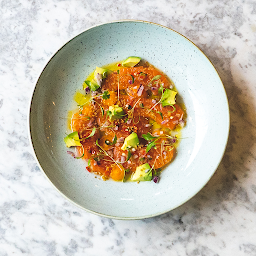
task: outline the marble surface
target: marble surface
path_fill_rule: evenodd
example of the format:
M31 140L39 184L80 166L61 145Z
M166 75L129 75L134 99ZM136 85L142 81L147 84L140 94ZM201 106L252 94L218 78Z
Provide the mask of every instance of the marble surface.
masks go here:
M256 146L255 142L256 132L256 92L255 79L256 57L256 2L252 0L210 0L204 1L192 0L188 1L152 0L137 1L133 0L114 1L96 0L92 1L66 0L0 0L0 196L0 255L76 255L169 255L176 256L187 255L191 256L202 255L212 256L223 255L256 255ZM69 202L58 193L47 180L36 164L28 138L27 120L29 103L37 77L51 55L69 39L93 25L120 19L137 19L155 22L169 27L185 35L201 48L213 63L218 71L226 89L230 105L231 125L229 141L222 161L215 174L206 186L192 199L180 207L166 214L154 218L137 221L125 221L103 218L83 211Z

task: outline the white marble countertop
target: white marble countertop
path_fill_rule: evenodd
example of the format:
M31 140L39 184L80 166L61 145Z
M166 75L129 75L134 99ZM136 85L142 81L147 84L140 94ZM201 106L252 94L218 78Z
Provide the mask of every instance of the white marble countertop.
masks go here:
M217 0L197 1L145 0L141 1L129 0L117 1L91 0L0 0L0 227L0 255L51 255L151 255L191 256L204 255L210 256L225 255L256 255L256 88L255 84L256 58L256 2L252 0ZM120 19L135 19L151 21L167 26L185 35L201 48L213 63L218 71L226 89L230 105L231 123L230 136L226 152L220 165L212 179L194 198L178 208L168 213L154 218L137 221L129 221L113 220L93 215L78 208L61 196L51 185L37 166L28 139L27 118L29 102L37 78L50 56L69 39L93 25Z

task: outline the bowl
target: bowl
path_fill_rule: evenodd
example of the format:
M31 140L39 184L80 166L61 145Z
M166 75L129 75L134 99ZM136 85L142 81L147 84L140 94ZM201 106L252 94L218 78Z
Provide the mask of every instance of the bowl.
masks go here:
M204 187L216 170L222 158L227 142L229 130L229 111L226 93L218 73L203 52L185 37L171 29L153 23L141 21L119 21L95 26L78 35L69 41L52 56L40 75L35 87L31 101L29 117L29 126L31 141L38 164L51 182L59 192L78 206L92 213L107 217L119 219L141 219L156 216L167 212L185 203ZM182 137L175 160L162 172L160 183L147 182L134 183L130 182L123 183L110 180L104 181L87 171L85 161L74 159L67 154L67 149L63 141L67 133L67 113L74 107L73 96L77 89L81 88L83 81L97 66L102 66L128 57L129 56L140 56L167 74L175 84L180 96L186 107L187 114L186 125L182 131Z

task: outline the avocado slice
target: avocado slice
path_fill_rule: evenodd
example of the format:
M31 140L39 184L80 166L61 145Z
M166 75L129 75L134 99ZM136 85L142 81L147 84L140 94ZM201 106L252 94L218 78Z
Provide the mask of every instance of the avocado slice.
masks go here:
M93 81L87 80L83 82L89 87L91 91L95 91L101 86L98 84L93 80Z
M122 63L122 66L129 67L133 67L140 62L141 58L139 57L133 56L128 57L126 60L125 59Z
M110 121L111 121L122 118L124 115L124 113L123 108L118 106L119 105L115 105L113 106L109 106L108 114Z
M82 144L80 142L79 135L78 137L78 132L76 131L72 133L71 133L64 138L64 142L65 142L67 147L76 146L82 146Z
M131 180L132 181L151 181L152 179L152 171L149 164L147 163L144 164L137 167L135 173L132 175Z
M103 68L97 67L96 68L94 72L94 77L93 82L95 82L100 88L103 79L105 79L107 75L108 70Z
M103 77L101 78L104 79L107 77L108 70L104 68L96 67L95 71L94 72L94 77L96 80L96 75L99 74Z
M176 96L177 92L169 89L165 89L165 90L162 97L161 103L164 108L164 106L168 106L172 105L176 103Z
M131 148L134 147L134 148L137 147L138 143L139 145L139 139L136 133L134 132L132 133L127 137L125 138L123 146L121 148L122 150L126 150Z

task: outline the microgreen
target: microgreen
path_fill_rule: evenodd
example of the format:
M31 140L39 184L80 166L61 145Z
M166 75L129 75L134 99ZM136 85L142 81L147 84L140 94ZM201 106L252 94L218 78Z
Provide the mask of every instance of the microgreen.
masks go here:
M128 150L128 154L127 157L126 162L130 160L128 159L130 159L132 155L130 150Z
M110 98L110 95L108 91L104 91L102 95L102 98L106 100Z
M133 75L129 75L132 77L132 85L134 82L134 76Z
M158 137L155 137L153 136L149 133L145 134L142 134L142 136L144 139L149 141L154 139Z
M110 145L114 145L117 141L117 137L116 134L113 140L110 144Z
M159 101L154 105L152 105L154 106L150 108L148 112L150 112L154 107L155 109L155 105L156 107L160 102L161 104L161 102L163 98L164 92L163 91L163 87L158 88L160 89L161 93L161 97Z
M138 99L131 110L128 111L128 117L133 119L133 115L135 107L141 99Z
M123 170L124 169L122 165L116 162L114 158L113 158L99 145L98 140L98 138L95 143L96 143L96 144L106 156L108 156L113 162L117 164L120 169Z
M155 141L157 140L153 141L147 145L146 150L147 154L149 152L152 147L156 146L156 145Z
M163 114L159 111L156 113L160 114L160 115L163 121Z
M108 110L107 110L106 114L107 116L111 116L112 114L112 112Z
M161 78L161 75L157 75L153 77L150 81L148 85L149 86L151 86L152 82Z
M158 137L155 137L153 136L149 133L145 134L142 134L142 136L145 140L150 141L152 141L147 145L146 150L146 152L149 152L151 148L156 146L157 144L156 142L161 138L168 138L172 139L173 137L171 136L166 134ZM165 145L164 143L162 146L161 144L161 147Z
M79 159L83 157L84 155L84 147L82 145L83 150L83 154L79 157L74 157L77 159Z
M93 101L99 106L101 110L102 116L104 116L104 110L102 106L96 101L92 99L92 101Z
M92 131L88 137L85 138L87 139L91 137L94 136L94 135L96 131L96 127L93 127Z
M160 87L158 90L159 93L163 93L164 88L162 83Z
M171 113L172 113L176 111L176 107L173 105L171 105L173 109L171 110L173 111L167 111Z

